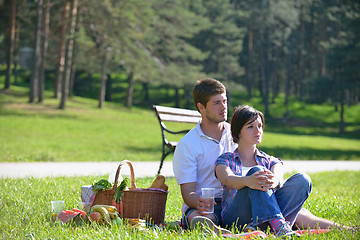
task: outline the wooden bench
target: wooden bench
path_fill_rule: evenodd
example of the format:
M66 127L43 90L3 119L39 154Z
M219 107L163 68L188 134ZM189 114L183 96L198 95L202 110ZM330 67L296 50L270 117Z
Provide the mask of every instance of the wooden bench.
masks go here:
M195 110L183 109L179 108L167 107L157 105L153 105L153 109L155 112L160 124L162 139L162 155L158 173L159 175L164 161L164 160L169 154L174 152L178 142L173 141L169 141L166 137L166 133L173 134L186 134L191 129L187 129L179 131L173 131L167 128L164 122L168 122L187 123L197 124L201 120L201 116L199 112Z

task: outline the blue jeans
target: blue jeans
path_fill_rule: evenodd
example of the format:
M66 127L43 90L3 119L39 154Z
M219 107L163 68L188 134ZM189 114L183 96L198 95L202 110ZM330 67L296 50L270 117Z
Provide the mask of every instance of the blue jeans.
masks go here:
M282 187L275 191L272 189L266 192L245 187L237 191L234 199L230 206L223 210L222 215L222 221L223 227L230 227L234 224L239 227L249 224L262 228L269 220L276 218L283 218L290 223L290 226L292 226L298 214L311 191L312 187L311 179L307 174L297 173L289 178ZM255 172L265 169L261 166L255 166L248 171L247 176L254 174Z

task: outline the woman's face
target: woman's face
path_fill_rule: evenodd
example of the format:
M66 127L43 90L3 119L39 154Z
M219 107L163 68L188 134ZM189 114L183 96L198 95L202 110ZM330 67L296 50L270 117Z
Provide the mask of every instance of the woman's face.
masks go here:
M262 140L263 136L263 125L260 116L258 116L258 118L254 120L251 120L244 125L241 130L239 134L239 146L242 142L243 144L246 143L252 145L256 144L260 144Z

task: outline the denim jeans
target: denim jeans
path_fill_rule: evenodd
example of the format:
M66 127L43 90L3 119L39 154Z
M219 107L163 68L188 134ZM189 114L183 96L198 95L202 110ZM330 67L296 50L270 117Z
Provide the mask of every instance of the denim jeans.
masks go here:
M246 224L250 224L253 226L262 226L270 220L276 218L283 218L290 223L290 227L295 223L296 218L304 203L310 194L312 187L311 179L307 174L301 173L297 173L289 178L282 187L275 191L276 190L271 189L266 192L245 187L237 191L232 203L222 213L223 227L230 227L234 224L238 227L244 226ZM247 176L251 175L265 168L261 166L255 166L248 171Z

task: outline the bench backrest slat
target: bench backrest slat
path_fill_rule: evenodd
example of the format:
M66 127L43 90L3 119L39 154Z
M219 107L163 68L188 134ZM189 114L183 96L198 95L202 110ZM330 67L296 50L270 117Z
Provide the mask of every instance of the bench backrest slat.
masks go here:
M186 123L198 123L201 119L201 117L187 116L177 115L163 114L159 114L161 121L175 122Z
M201 116L199 112L195 110L184 109L178 108L169 107L159 106L154 106L154 107L158 113L162 113L169 114L178 115L187 116L200 117L201 119Z

